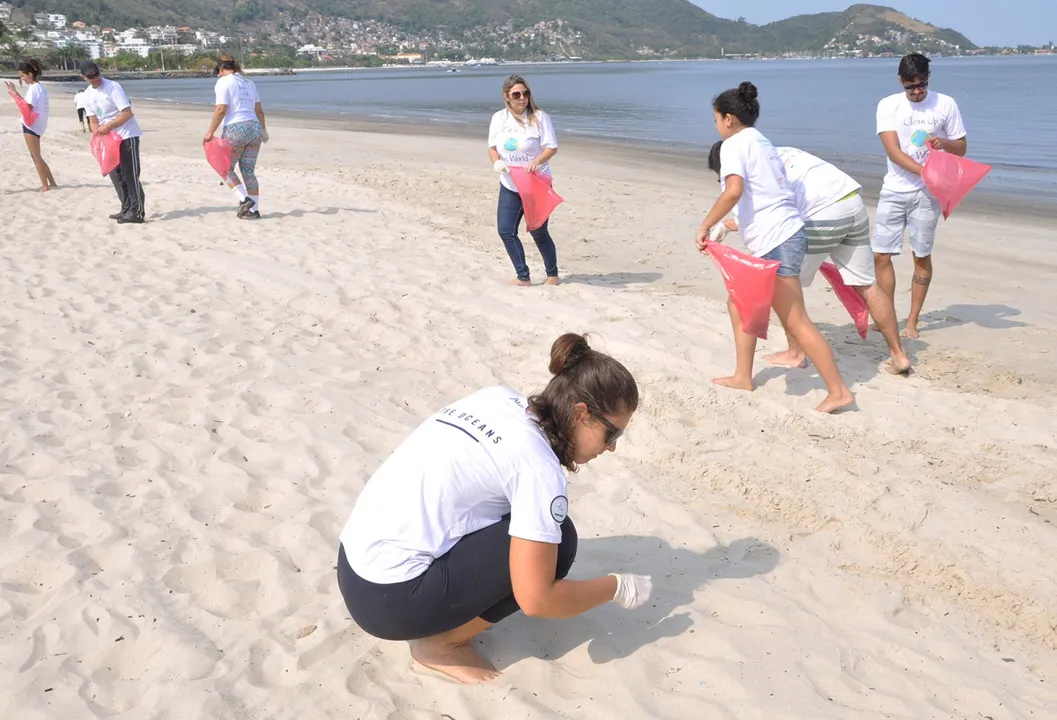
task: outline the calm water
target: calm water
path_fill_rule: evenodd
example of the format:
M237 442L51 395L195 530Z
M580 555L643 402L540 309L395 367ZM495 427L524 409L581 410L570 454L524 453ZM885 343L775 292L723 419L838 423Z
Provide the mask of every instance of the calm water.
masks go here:
M863 60L671 62L659 63L583 63L556 65L506 65L484 68L465 68L455 74L432 68L370 70L255 78L266 108L465 126L485 135L490 114L500 107L499 92L503 77L515 71L527 77L538 103L551 113L559 135L574 135L705 150L716 138L709 102L716 93L748 78L758 86L763 110L759 128L776 143L796 146L873 175L883 172L883 153L875 132L875 110L878 99L899 89L896 77L897 59ZM969 134L969 157L995 166L980 189L1053 201L1057 193L1057 55L998 58L937 58L934 62L931 89L954 96L959 103ZM194 80L128 81L123 84L131 97L211 104L212 79Z

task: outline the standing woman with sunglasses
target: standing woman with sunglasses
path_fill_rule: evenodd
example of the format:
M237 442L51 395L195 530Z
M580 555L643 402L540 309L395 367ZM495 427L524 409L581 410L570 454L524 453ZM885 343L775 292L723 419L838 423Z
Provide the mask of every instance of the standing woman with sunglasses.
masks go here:
M41 148L41 139L47 127L50 110L49 96L45 87L39 81L43 69L38 60L31 59L21 63L19 67L20 80L28 86L24 100L39 117L30 125L22 124L22 131L41 183L40 191L45 192L56 186L55 180L47 163L42 157ZM8 93L13 96L20 94L11 82L7 82Z
M447 405L419 426L375 472L361 492L340 537L337 572L339 588L351 617L368 635L387 640L411 642L411 658L460 682L485 682L500 674L470 643L475 636L519 610L536 617L570 618L611 601L628 610L647 602L653 586L648 576L613 574L589 580L565 580L576 556L577 532L568 514L566 475L608 450L612 452L638 406L638 386L629 371L616 359L592 349L582 335L568 333L552 344L549 367L553 376L541 394L526 397L507 387L488 387Z
M509 167L521 167L529 172L551 177L549 162L559 150L554 128L548 115L536 106L526 81L518 75L510 75L503 84L502 91L505 107L492 116L488 140L490 158L500 178L500 186L497 213L498 233L515 268L516 276L509 284L521 286L531 286L530 273L522 243L518 235L518 228L524 216L522 200L509 173ZM558 273L556 249L548 229L549 219L540 227L530 232L543 259L548 285L558 285Z
M223 127L222 137L232 145L232 160L226 182L239 201L237 217L241 219L260 219L259 185L255 172L256 162L262 144L268 141L264 112L255 83L244 76L238 62L231 55L223 55L218 59L214 72L218 79L215 85L215 108L210 126L203 138L203 144L212 140L218 128ZM242 179L234 172L237 164L242 174Z

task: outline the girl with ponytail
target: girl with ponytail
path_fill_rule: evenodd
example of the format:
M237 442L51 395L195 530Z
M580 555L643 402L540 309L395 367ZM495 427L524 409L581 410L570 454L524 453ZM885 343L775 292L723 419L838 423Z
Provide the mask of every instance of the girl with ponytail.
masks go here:
M799 276L807 250L807 240L802 219L787 179L783 162L772 143L754 127L760 113L757 88L750 82L742 82L737 88L726 90L715 98L713 103L715 127L723 141L716 158L710 153L709 165L719 173L723 191L698 229L696 243L700 252L705 253L714 227L719 226L728 213L732 213L743 241L753 256L780 262L772 305L786 330L803 349L826 383L828 394L815 410L831 413L851 405L855 401L840 373L830 346L806 313ZM734 375L713 380L717 385L747 391L753 391L753 362L757 338L743 331L738 309L728 299L728 307L736 344L736 367Z
M461 682L488 681L499 674L470 644L471 638L519 610L537 617L571 618L610 601L631 610L648 601L652 588L650 577L618 572L590 580L565 580L575 559L578 534L570 518L565 473L615 448L638 405L638 388L629 371L617 360L591 348L585 336L569 333L552 344L549 367L552 377L543 391L528 398L507 387L489 387L446 405L415 430L368 480L340 536L337 581L350 615L365 632L380 639L410 641L412 658Z

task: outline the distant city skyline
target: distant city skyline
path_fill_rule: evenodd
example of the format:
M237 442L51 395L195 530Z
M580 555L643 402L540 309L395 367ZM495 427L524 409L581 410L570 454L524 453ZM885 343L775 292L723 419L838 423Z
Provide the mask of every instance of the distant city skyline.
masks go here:
M998 5L988 0L961 0L956 4L948 0L880 0L869 4L891 7L911 17L930 24L959 31L978 46L1014 46L1022 44L1037 46L1057 40L1057 3L1052 0L1006 0ZM731 19L742 17L755 24L764 24L796 15L845 10L856 2L852 0L746 0L689 0L712 14Z

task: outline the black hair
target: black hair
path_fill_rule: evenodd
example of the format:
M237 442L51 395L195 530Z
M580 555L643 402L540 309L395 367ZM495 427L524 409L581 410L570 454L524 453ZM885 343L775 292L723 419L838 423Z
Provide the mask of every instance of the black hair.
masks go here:
M553 376L543 391L529 398L529 412L546 437L562 466L574 473L578 468L573 458L575 450L573 442L574 408L577 403L584 403L592 415L629 413L637 410L639 399L637 384L625 366L610 356L592 349L583 334L565 333L552 344L549 369Z
M900 62L898 72L900 78L905 81L909 81L920 78L923 79L928 77L930 73L930 59L921 53L911 53L904 56Z
M43 73L43 69L40 62L35 59L28 59L19 64L19 72L32 75L35 81L39 79Z
M717 176L721 176L720 170L721 170L720 162L721 148L724 141L721 140L714 143L710 149L708 156L707 164L709 169L715 172Z
M758 95L757 88L750 82L746 81L741 83L737 88L724 91L713 100L713 107L716 112L725 115L734 115L745 127L753 127L760 116L760 105L757 99Z

